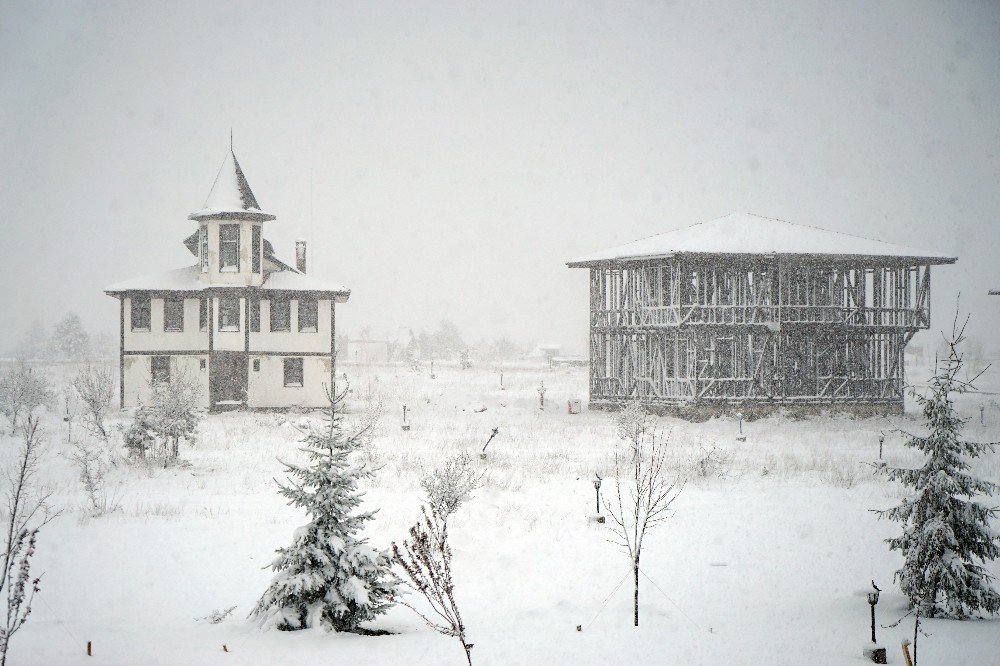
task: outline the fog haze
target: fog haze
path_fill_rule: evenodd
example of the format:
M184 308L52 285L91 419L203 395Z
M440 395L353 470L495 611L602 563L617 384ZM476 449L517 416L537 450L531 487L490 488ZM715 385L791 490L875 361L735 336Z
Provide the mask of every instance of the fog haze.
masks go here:
M957 293L974 317L969 329L993 349L1000 308L997 252L1000 241L1000 5L995 3L853 2L835 3L452 3L2 3L0 7L0 193L5 254L0 302L0 351L14 347L33 318L50 325L68 311L77 311L91 331L117 332L117 304L101 288L133 276L195 263L181 241L196 228L186 215L202 206L233 136L236 154L262 208L278 217L264 227L279 256L291 262L295 237L309 240L309 272L348 285L353 297L338 309L338 326L353 335L364 325L383 335L434 327L443 317L455 322L468 340L497 337L556 342L579 354L586 351L587 273L564 267L575 256L740 210L956 255L959 262L934 269L932 331L947 326Z

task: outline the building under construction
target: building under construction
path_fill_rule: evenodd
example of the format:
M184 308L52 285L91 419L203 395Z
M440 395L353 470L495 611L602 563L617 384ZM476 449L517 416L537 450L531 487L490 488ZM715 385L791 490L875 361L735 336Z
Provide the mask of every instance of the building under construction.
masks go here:
M590 406L607 407L636 399L655 408L719 407L743 404L861 406L887 412L902 411L904 396L904 348L915 333L930 326L930 266L955 263L953 257L748 214L734 214L574 259L567 265L590 269Z

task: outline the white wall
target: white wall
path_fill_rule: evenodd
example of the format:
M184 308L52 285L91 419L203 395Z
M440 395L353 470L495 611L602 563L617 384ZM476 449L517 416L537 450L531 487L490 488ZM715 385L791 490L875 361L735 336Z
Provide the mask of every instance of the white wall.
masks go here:
M131 327L131 298L125 297L125 349L134 351L183 350L204 350L208 348L208 332L199 332L199 300L195 298L186 298L184 305L184 328L182 332L164 331L164 298L151 298L150 331L133 331Z
M260 312L260 323L261 333L250 333L250 351L297 352L309 352L330 353L330 300L319 300L318 305L317 332L298 332L298 302L294 299L291 304L291 321L290 332L270 332L270 301L262 298Z
M124 359L125 391L125 408L134 408L142 401L148 401L150 394L151 366L151 355L126 355ZM207 356L196 355L170 356L171 379L177 377L182 373L187 375L198 387L199 404L208 409L209 405ZM202 360L206 361L206 370L200 370L200 364Z
M252 408L313 407L325 407L328 403L323 387L330 383L330 357L309 356L303 357L303 387L284 387L284 357L255 355L251 352L250 356L249 375L248 406ZM255 360L260 360L260 371L253 370Z

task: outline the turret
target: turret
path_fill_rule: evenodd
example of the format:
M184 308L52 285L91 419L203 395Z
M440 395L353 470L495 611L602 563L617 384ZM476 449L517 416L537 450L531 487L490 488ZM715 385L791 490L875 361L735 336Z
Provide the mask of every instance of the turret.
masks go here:
M191 214L188 218L199 223L196 254L199 258L200 280L209 284L251 286L260 286L263 282L264 257L262 228L263 222L273 220L275 216L262 211L245 177L233 151L230 149L202 209Z

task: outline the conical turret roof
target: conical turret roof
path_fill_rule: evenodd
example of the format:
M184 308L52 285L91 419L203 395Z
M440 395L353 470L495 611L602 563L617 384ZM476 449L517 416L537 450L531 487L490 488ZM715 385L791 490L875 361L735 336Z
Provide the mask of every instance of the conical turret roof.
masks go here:
M250 187L235 155L231 147L220 169L202 209L189 215L189 219L195 220L218 219L237 219L274 220L275 216L261 211L258 203Z

